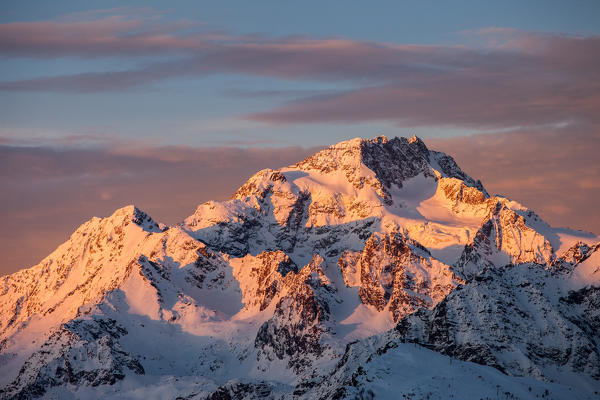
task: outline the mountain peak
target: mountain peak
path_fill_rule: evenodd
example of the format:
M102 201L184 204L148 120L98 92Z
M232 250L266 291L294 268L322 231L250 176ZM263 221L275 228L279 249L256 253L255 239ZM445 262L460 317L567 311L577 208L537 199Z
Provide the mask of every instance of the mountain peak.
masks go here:
M131 204L118 209L106 219L116 225L121 223L130 221L141 227L144 230L148 232L160 232L165 229L157 223L146 213L134 205Z
M254 174L232 197L242 199L249 195L255 194L262 198L273 185L279 186L300 176L310 176L313 182L332 183L339 188L345 180L352 186L347 189L353 191L361 191L365 188L370 188L388 205L394 204L391 193L393 187L402 188L405 181L420 175L436 181L440 178L455 178L461 180L467 187L474 187L483 193L485 197L489 197L481 183L471 178L460 169L452 157L440 152L430 151L422 140L417 135L409 139L404 137L396 137L389 139L385 136L380 136L370 139L356 138L334 144L291 166L277 170L264 170Z
M418 136L414 135L409 139L409 143L417 142L422 141Z
M414 385L439 380L440 364L444 366L443 391L404 391L417 398L443 397L456 371L463 371L463 361L472 361L468 374L479 377L481 385L511 397L515 382L527 382L521 398L540 394L534 379L553 378L566 389L555 398L587 398L581 387L597 388L600 381L600 344L598 320L600 245L597 238L551 228L530 210L504 198L489 197L479 182L465 174L450 155L429 150L421 138L356 138L329 147L293 166L256 172L229 201L203 203L184 223L166 230L133 204L117 210L109 217L90 219L40 264L0 279L0 398L69 397L102 398L134 398L148 381L169 398L266 398L351 398L421 376ZM406 368L408 379L396 374L406 359L418 360ZM514 376L528 376L527 380L514 381ZM493 397L493 393L481 392L479 397ZM429 348L426 355L417 345ZM538 388L551 383L539 381Z
M488 196L481 182L475 180L462 171L453 158L445 153L430 151L422 140L416 135L408 139L404 137L396 137L389 139L385 136L379 136L372 139L365 139L357 138L347 141L341 142L319 152L292 166L305 171L316 171L326 174L341 170L345 172L350 181L359 181L358 187L362 187L366 181L378 181L370 186L380 186L384 198L389 198L385 193L393 184L400 188L406 180L421 174L434 178L442 177L459 179L464 182L466 186L475 187ZM376 175L371 178L370 170Z
M405 169L409 168L408 164L422 170L429 161L429 151L421 139L414 137L410 139L397 137L390 139L383 135L370 139L356 138L338 143L318 152L293 166L305 170L318 170L323 173L327 173L342 169L355 169L360 163L377 173L378 166L389 166L398 165Z

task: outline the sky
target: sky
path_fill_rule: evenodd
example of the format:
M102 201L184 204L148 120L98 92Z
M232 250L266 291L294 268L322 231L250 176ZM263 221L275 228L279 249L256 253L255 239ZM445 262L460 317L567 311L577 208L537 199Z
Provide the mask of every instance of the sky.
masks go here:
M552 224L600 233L600 218L597 202L600 192L600 8L598 1L460 1L446 2L384 1L367 2L307 1L302 2L106 1L6 1L0 3L0 194L0 275L36 264L91 216L105 216L123 205L135 203L159 221L172 225L192 213L196 205L208 200L225 200L255 171L289 165L326 146L355 137L419 135L430 148L451 153L465 171L483 182L489 192L503 194L531 208Z

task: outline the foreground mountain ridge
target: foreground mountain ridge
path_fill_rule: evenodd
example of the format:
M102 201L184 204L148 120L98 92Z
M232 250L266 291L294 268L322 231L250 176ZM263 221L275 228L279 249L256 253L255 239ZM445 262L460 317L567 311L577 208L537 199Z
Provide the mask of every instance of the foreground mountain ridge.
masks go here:
M520 399L536 394L559 398L592 398L600 389L600 239L595 235L551 227L532 211L502 196L490 196L481 183L463 172L449 155L429 150L419 138L373 138L340 142L294 165L256 172L227 202L206 202L179 225L166 227L131 205L104 219L95 218L80 226L71 238L38 265L0 279L0 359L2 398L69 397L126 397L238 398L285 397L325 398L384 397L399 380L413 379L409 371L424 368L416 359L421 359L446 378L419 385L403 384L398 386L409 398L445 398L449 392L460 396L497 397L499 388ZM467 388L452 382L475 372L483 381Z

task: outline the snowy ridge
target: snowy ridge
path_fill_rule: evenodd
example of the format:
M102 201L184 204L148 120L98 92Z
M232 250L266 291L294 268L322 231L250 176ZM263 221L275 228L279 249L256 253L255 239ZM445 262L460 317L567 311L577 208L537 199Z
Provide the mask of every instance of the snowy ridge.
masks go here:
M204 203L178 226L166 227L131 205L106 218L90 220L37 266L0 278L0 398L151 398L325 398L384 397L391 390L415 398L444 398L447 392L459 397L530 396L592 398L600 391L600 237L590 234L551 227L532 211L503 197L489 195L480 182L466 175L449 155L429 150L420 139L378 137L370 140L356 139L336 144L290 167L256 172L228 201ZM473 385L451 385L467 376L480 377ZM438 384L418 384L436 377Z

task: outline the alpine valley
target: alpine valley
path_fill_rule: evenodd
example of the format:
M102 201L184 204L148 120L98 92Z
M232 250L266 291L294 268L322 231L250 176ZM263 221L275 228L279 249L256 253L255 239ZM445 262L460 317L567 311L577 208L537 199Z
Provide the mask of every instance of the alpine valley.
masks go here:
M0 278L0 398L5 399L176 399L357 399L472 399L595 399L600 398L600 236L550 226L531 210L502 196L491 196L479 181L467 176L449 155L428 149L419 138L370 139L340 142L294 165L256 173L227 201L202 203L193 214L176 226L165 226L134 206L123 207L107 218L92 218L38 265Z

